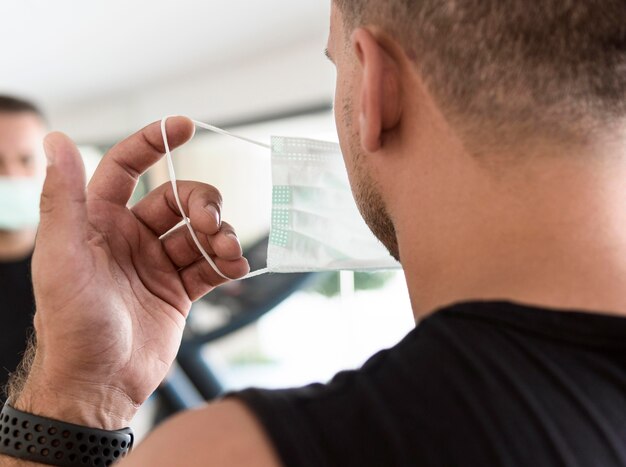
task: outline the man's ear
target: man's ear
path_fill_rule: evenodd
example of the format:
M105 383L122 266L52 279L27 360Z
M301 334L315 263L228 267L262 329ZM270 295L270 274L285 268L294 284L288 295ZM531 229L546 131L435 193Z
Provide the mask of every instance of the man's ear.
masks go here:
M372 33L364 28L359 28L352 34L352 44L361 66L362 80L359 121L361 142L363 149L371 154L381 149L383 133L394 128L399 122L401 111L400 86L399 68L392 57Z

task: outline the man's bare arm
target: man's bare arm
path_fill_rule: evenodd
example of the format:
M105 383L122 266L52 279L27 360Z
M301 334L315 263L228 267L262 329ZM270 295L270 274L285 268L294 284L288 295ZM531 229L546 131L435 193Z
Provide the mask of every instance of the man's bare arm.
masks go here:
M167 467L176 466L195 467L218 466L241 467L279 467L280 463L274 449L263 430L255 418L242 403L235 400L227 400L223 402L211 404L201 409L183 413L166 422L137 447L136 451L121 463L119 467Z

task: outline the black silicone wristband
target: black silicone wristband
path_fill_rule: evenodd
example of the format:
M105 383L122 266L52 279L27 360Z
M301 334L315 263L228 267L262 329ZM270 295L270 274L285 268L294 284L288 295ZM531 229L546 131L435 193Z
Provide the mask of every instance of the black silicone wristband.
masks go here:
M11 407L7 401L0 414L0 453L12 457L48 465L63 467L88 466L108 467L127 455L133 446L134 436L130 427L117 431L109 431L80 426L19 411Z

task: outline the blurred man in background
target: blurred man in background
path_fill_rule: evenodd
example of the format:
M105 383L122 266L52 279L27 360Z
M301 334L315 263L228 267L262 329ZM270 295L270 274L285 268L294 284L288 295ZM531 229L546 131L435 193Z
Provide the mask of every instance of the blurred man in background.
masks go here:
M45 160L42 143L45 132L44 118L39 109L32 103L9 96L0 96L0 384L3 389L10 373L15 370L25 349L35 307L32 289L30 267L38 221L39 199L45 171ZM0 400L5 397L1 391Z

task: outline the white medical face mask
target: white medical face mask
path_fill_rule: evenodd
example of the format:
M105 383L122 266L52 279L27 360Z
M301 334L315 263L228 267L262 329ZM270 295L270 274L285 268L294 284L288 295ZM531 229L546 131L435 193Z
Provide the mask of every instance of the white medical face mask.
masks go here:
M254 272L243 279L266 273L287 273L348 270L367 271L402 268L364 223L354 200L339 144L299 138L273 137L270 145L237 136L215 127L199 122L194 122L198 127L246 141L271 150L272 178L273 190L271 227L266 269ZM163 118L161 126L170 176L178 206L197 246L216 273L227 279L202 247L180 202L173 163L165 129L167 118Z
M0 177L0 230L7 231L19 231L19 230L36 228L39 222L39 206L42 189L42 180L32 177Z

